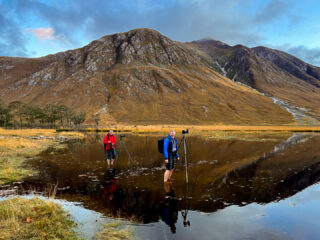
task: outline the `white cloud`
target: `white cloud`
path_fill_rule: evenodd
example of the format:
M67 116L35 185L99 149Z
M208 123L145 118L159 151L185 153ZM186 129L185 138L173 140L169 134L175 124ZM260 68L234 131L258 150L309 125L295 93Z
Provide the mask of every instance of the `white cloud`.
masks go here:
M53 28L28 28L27 31L33 34L37 39L41 41L48 40L53 40L55 37L55 32Z

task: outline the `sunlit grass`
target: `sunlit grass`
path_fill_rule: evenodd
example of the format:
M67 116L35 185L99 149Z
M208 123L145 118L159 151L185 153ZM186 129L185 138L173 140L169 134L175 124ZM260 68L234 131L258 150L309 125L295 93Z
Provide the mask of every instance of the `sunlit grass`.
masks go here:
M77 224L73 218L64 210L60 204L55 203L51 200L44 200L36 197L29 199L21 197L16 197L14 198L0 201L0 240L10 239L21 240L29 239L38 240L46 239L77 240L83 239L77 234ZM135 239L133 230L129 227L124 225L121 220L115 219L114 221L106 224L101 231L97 233L94 239L101 240L128 240Z
M10 183L18 180L24 177L32 174L32 170L24 168L23 165L25 158L16 156L17 157L2 157L0 161L1 168L0 171L0 185Z
M76 224L61 206L51 201L42 200L38 198L27 199L25 198L14 198L11 199L0 201L0 239L11 239L20 240L31 239L35 240L50 239L55 239L68 240L79 239L75 231Z
M242 132L251 132L255 133L272 131L281 132L320 132L320 126L308 126L286 125L280 125L278 126L274 125L254 126L220 125L111 125L107 127L101 127L97 129L89 128L85 129L88 131L95 131L97 130L103 132L112 129L116 131L120 131L136 133L158 133L167 132L171 129L175 129L176 132L180 132L184 129L189 129L191 133L197 134L201 134L205 132L227 131Z
M48 137L62 136L75 137L84 137L84 134L79 132L72 132L64 131L58 132L54 129L8 129L0 128L0 136L13 136L26 137L28 136L33 137L37 137L41 136Z
M58 143L51 140L44 139L40 140L36 140L20 138L18 139L9 137L5 139L0 139L0 150L1 154L0 163L1 166L0 171L0 184L7 184L18 180L34 173L34 170L25 167L25 162L26 158L36 155L48 147Z
M19 180L27 176L31 175L35 173L34 169L27 168L25 165L25 160L29 157L34 156L45 150L49 147L58 147L60 143L55 137L62 136L72 138L83 138L85 134L77 132L61 132L57 133L55 130L45 129L25 129L9 130L0 128L0 185L5 184L11 183ZM32 137L37 137L37 139L32 139Z

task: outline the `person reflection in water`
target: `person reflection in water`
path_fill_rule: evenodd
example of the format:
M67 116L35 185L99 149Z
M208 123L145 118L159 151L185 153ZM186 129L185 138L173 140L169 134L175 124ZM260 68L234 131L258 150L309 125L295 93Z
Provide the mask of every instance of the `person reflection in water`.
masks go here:
M107 170L107 174L104 183L104 193L105 195L110 201L113 200L114 193L116 190L117 189L115 177L115 169L113 168L111 168Z
M170 182L165 182L164 185L164 189L166 193L165 196L165 200L163 212L162 219L170 228L172 232L172 233L176 233L176 227L175 225L178 219L178 200L175 195L172 183Z

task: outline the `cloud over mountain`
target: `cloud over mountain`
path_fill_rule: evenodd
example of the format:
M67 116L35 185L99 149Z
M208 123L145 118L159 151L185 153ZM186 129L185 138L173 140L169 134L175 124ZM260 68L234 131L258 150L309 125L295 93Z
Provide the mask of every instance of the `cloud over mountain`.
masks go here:
M253 47L259 45L276 45L280 46L289 42L294 47L302 46L300 57L306 55L311 56L306 52L316 47L308 43L311 33L294 35L300 31L304 31L306 23L317 32L317 26L311 25L308 12L300 10L305 6L301 3L284 0L276 0L260 1L246 0L240 1L232 0L228 1L220 0L212 1L200 0L182 1L178 0L148 1L129 0L119 1L101 1L97 0L87 1L72 0L68 1L53 1L49 2L35 0L13 1L0 3L2 18L10 12L10 19L5 20L8 27L1 30L4 34L0 37L7 46L0 48L0 55L8 55L7 51L15 42L14 35L7 37L11 32L20 33L17 51L8 52L10 56L19 56L32 55L32 51L37 51L41 56L57 51L80 47L106 34L127 31L131 29L145 27L155 29L175 40L182 41L190 41L210 37L227 43L231 45L241 44ZM60 36L55 40L56 48L46 46L36 49L37 44L23 34L23 29L53 29L55 36ZM296 36L286 40L280 38L290 35ZM312 3L318 7L317 3Z

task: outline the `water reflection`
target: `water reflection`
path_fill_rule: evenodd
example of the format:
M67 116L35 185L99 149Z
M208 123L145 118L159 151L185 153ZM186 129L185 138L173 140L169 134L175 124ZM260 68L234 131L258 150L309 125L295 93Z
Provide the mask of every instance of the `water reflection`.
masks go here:
M320 136L315 134L295 134L289 135L274 136L268 140L254 141L232 139L228 140L217 140L209 137L191 136L187 139L193 156L193 161L189 163L189 186L185 181L185 171L183 159L177 162L173 183L163 186L163 156L157 152L157 142L158 136L143 136L127 135L125 140L128 152L133 156L131 162L126 154L121 154L113 169L107 169L101 142L102 135L93 135L82 141L70 143L70 147L57 153L49 150L32 162L33 167L39 169L39 175L26 179L23 185L24 189L32 188L41 191L49 184L59 182L59 190L56 197L82 202L87 208L98 211L106 215L119 216L143 223L157 222L161 220L170 227L171 231L175 233L177 218L181 217L183 226L193 227L188 218L191 211L213 212L231 205L243 206L252 203L267 203L289 197L315 183L320 180Z
M170 182L165 182L164 185L165 193L165 197L164 199L162 219L170 228L172 233L176 233L176 228L175 224L176 224L178 218L179 202L176 196L174 191L173 184Z
M117 190L117 186L115 178L116 170L117 169L111 168L106 170L108 171L107 172L105 176L104 185L104 193L107 199L111 200L109 201L113 200L113 196L116 190Z

